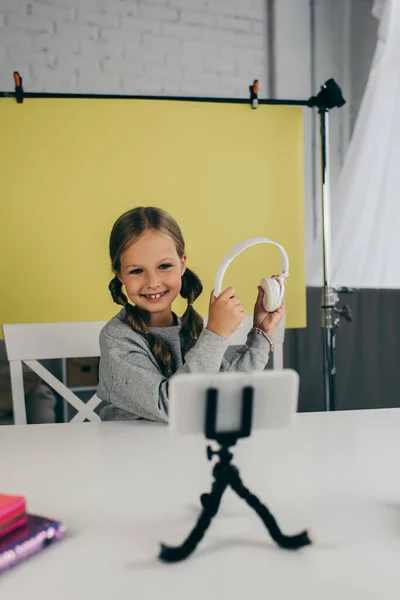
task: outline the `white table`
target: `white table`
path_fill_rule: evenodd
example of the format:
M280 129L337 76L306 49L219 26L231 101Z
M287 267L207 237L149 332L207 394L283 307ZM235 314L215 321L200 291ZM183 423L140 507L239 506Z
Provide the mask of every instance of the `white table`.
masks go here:
M70 600L78 597L93 600L156 599L173 600L296 598L311 600L399 599L400 589L400 409L387 410L305 414L297 415L293 428L279 432L261 433L237 445L234 462L239 466L244 483L272 510L285 533L296 533L308 527L315 544L294 553L276 548L257 516L230 491L226 492L219 513L195 553L185 562L165 566L156 559L160 541L179 544L192 528L199 510L199 495L210 488L212 464L205 459L205 441L200 438L171 438L165 425L132 422L65 425L12 426L0 428L0 479L2 492L26 494L31 512L64 520L70 529L68 538L0 577L0 597L15 600Z

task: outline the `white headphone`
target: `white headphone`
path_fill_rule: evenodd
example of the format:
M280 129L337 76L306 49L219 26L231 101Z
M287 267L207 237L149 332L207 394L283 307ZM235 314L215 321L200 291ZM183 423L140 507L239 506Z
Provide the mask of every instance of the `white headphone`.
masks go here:
M263 305L266 311L273 312L281 306L284 293L284 279L288 277L289 273L289 262L287 253L281 245L267 238L258 237L246 240L236 245L222 261L215 276L214 289L214 294L217 298L221 292L222 283L224 275L229 265L236 256L249 247L261 243L269 243L274 245L279 249L281 256L281 271L279 277L265 278L261 280L260 285L264 291Z

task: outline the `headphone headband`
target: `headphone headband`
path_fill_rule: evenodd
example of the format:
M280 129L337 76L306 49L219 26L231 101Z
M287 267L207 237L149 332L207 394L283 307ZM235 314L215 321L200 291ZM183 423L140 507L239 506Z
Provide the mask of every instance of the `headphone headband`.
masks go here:
M288 256L284 248L279 244L267 238L258 237L246 240L236 245L226 256L221 263L215 276L214 289L214 294L217 298L221 292L222 283L224 275L229 265L236 256L249 247L262 243L269 243L274 245L279 249L281 257L281 268L280 277L285 278L289 276L289 261Z

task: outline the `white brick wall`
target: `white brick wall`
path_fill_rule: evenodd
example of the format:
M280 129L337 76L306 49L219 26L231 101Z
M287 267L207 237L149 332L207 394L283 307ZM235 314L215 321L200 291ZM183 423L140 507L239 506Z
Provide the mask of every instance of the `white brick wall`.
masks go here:
M13 90L13 71L18 70L22 74L25 91L131 94L179 95L247 97L249 84L257 77L260 81L260 95L266 95L266 13L264 0L0 0L0 90Z

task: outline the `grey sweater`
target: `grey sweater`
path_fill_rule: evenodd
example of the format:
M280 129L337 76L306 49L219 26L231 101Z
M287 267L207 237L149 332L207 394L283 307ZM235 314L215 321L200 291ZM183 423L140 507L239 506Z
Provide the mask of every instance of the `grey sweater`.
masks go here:
M99 383L97 394L100 399L109 403L101 410L101 420L125 420L142 418L154 421L168 422L168 378L163 375L145 337L133 331L124 321L125 309L123 309L108 322L100 333L100 350ZM263 371L267 365L270 349L269 341L255 332L249 334L245 345L239 347L229 362L224 358L228 345L228 341L204 328L195 346L187 352L183 359L183 353L187 342L181 334L181 320L178 316L177 325L169 327L150 327L150 331L164 339L169 344L177 366L176 374L181 374L205 372L214 373L221 371Z

